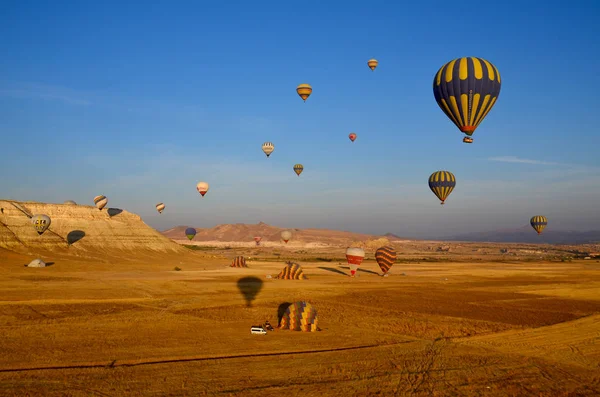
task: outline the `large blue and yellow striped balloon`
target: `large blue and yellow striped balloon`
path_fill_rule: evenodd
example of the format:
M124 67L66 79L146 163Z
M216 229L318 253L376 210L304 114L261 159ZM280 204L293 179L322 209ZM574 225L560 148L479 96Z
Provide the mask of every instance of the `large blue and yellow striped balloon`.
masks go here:
M433 88L435 99L441 109L456 126L464 133L471 136L475 130L489 112L496 102L500 92L501 84L500 74L495 66L488 61L477 57L463 57L451 61L442 66L434 77Z
M546 217L545 216L537 215L538 216L533 216L530 220L531 225L538 234L538 235L542 233L543 229L547 226L548 221Z
M432 174L429 178L429 186L432 192L441 200L441 204L443 205L445 201L456 185L456 181L455 177L451 172L447 171L437 171Z

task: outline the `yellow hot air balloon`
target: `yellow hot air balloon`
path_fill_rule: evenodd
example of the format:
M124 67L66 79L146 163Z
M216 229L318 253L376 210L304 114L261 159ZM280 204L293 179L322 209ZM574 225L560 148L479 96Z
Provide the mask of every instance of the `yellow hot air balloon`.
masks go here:
M268 158L270 155L274 150L274 144L270 142L266 142L262 144L262 149Z
M441 204L443 205L445 201L456 185L456 181L455 177L451 172L447 171L437 171L432 174L429 178L429 186L432 192L441 200Z
M209 188L209 184L205 182L198 182L196 188L197 186L197 190L204 198L204 195L208 192Z
M368 67L373 71L374 71L378 64L378 61L375 59L370 59L368 62Z
M538 235L542 233L543 229L547 226L548 221L546 217L541 215L536 215L538 216L533 216L530 220L530 224L538 234Z
M107 205L108 199L103 195L99 195L94 198L94 202L96 206L99 210L101 210Z
M311 95L312 91L312 87L308 84L299 84L296 90L299 96L305 101Z
M299 177L301 173L302 173L304 168L302 164L295 164L293 168L295 172Z
M51 220L49 216L42 214L36 214L32 216L31 221L39 236L40 235L41 235L47 230L51 223Z
M161 214L162 212L165 208L165 204L163 203L158 203L156 206L157 211Z

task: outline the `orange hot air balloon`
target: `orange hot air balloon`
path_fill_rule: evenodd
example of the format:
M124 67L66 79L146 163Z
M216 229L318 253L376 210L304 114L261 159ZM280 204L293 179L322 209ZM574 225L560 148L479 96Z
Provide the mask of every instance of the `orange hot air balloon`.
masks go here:
M304 101L305 102L307 98L311 95L312 91L312 87L308 84L301 84L299 85L298 85L296 90L298 94Z
M357 136L357 134L355 133L350 133L348 136L351 141L354 142L356 140Z
M368 62L368 67L373 71L374 71L378 64L378 61L375 59L370 59Z

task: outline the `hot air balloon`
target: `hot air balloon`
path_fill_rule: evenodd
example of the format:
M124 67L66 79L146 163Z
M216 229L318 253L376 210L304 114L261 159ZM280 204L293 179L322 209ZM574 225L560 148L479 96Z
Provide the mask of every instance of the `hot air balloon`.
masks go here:
M69 205L76 205L76 202L72 200L67 200L62 204Z
M437 171L432 174L429 178L429 186L432 191L441 201L442 206L449 195L453 190L456 184L455 176L451 172L447 171Z
M304 168L302 164L295 164L293 168L295 172L299 177L301 173L302 173Z
M42 235L49 227L51 223L51 220L49 216L42 214L36 214L32 216L31 221L38 234L38 235Z
M368 60L368 67L373 71L374 71L378 64L378 61L375 59L372 59Z
M163 203L158 203L156 206L157 211L161 214L162 212L165 208L165 204Z
M546 217L545 216L537 215L538 216L534 216L530 219L530 223L534 230L535 229L539 236L547 225L548 221Z
M287 230L281 232L281 239L286 243L291 239L292 235L291 231Z
M355 276L356 271L363 260L365 255L363 248L353 247L349 247L346 251L346 255L347 261L350 267L351 277Z
M385 276L396 260L397 256L394 248L390 246L384 246L376 250L375 256L377 263L382 271L384 276Z
M307 98L311 95L312 91L312 87L308 84L299 84L296 90L298 94L304 101L305 102Z
M349 138L353 143L356 140L357 136L357 134L355 133L350 133L348 137L349 137Z
M198 192L204 197L204 195L208 192L209 188L209 184L205 182L198 182L197 186L196 187Z
M268 158L270 155L274 150L274 144L270 142L265 142L264 144L263 142L262 149L264 153L265 153Z
M99 210L101 210L107 205L108 199L103 195L99 195L94 198L94 202L96 206Z
M190 241L195 237L196 233L197 233L195 228L188 227L185 231L185 233L187 237Z
M463 57L449 62L442 66L434 77L433 84L434 97L439 106L451 121L458 127L460 131L470 136L486 116L494 105L500 93L501 83L499 72L495 66L486 60L475 57Z
M260 244L260 240L261 242L262 237L259 236L255 236L254 238L254 242L255 241L257 246L261 245Z

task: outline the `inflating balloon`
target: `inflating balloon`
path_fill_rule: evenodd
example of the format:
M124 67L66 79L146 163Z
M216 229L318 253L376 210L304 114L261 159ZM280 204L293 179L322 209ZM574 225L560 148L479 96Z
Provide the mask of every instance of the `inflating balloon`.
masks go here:
M530 219L530 223L534 230L540 235L544 229L547 225L548 221L546 217L545 216L537 215L538 216L534 216Z
M204 195L208 192L209 188L209 184L205 182L198 182L196 186L198 192L204 197Z
M51 223L51 220L49 216L42 214L36 214L32 216L31 221L34 227L38 234L39 235L41 235L47 230Z
M429 178L429 186L432 192L441 200L442 206L449 195L453 190L456 184L456 180L454 175L448 171L437 171L432 174Z
M433 92L437 104L450 120L464 133L471 136L482 121L487 115L495 104L500 93L501 83L500 75L496 67L486 60L475 57L463 57L449 62L442 66L433 78Z
M312 87L308 84L299 84L296 90L298 94L304 101L305 102L307 98L311 95L312 91Z

